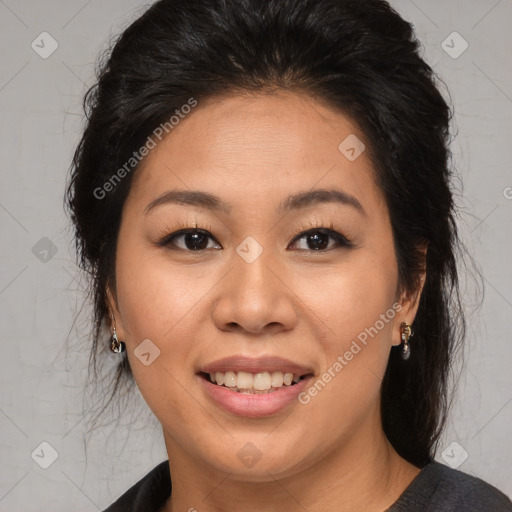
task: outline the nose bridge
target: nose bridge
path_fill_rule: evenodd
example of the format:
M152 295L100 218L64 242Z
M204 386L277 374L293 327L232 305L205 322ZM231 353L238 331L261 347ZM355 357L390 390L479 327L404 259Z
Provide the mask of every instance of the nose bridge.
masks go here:
M252 332L262 331L272 325L275 330L277 324L282 328L289 329L295 320L295 312L287 288L277 277L278 271L275 259L270 249L265 249L255 238L247 237L237 247L232 259L232 267L229 278L223 287L215 308L214 317L219 328L224 329L238 325L241 329Z
M247 237L236 247L236 254L233 258L233 275L238 285L239 297L243 301L244 297L247 302L253 302L253 306L260 310L267 308L270 310L276 298L275 274L270 270L272 256L270 248L264 248L262 244L252 237Z

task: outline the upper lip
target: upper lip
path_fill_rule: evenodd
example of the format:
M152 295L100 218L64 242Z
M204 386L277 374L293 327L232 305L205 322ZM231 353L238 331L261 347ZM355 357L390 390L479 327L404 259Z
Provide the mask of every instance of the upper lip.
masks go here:
M201 367L200 371L206 373L222 372L233 371L233 372L244 371L251 373L267 372L274 372L293 373L301 376L313 373L311 368L289 360L284 358L273 356L265 356L256 358L240 355L236 355L217 360Z

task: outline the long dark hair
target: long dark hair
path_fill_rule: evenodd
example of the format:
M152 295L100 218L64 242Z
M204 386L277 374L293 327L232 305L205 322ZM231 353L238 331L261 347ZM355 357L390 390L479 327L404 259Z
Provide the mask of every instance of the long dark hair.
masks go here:
M283 90L307 93L346 114L358 124L369 140L368 151L374 165L377 183L384 192L391 219L401 290L413 292L423 271L427 274L414 325L411 358L402 362L397 349L393 347L382 386L382 412L384 432L398 453L419 468L432 461L449 405L449 372L455 349L464 336L465 323L460 302L456 256L460 246L455 220L449 147L451 110L439 90L440 82L420 54L420 46L411 27L383 0L159 0L125 30L99 66L96 84L87 92L83 105L88 119L83 136L75 152L66 199L74 226L81 267L90 274L95 318L90 365L95 370L99 354L108 349L106 287L109 282L115 290L115 251L122 210L137 165L104 194L96 192L124 165L158 125L166 121L192 97L198 102L237 91L268 92ZM127 358L122 358L113 377L112 398L125 376L132 380ZM428 250L425 262L421 249L426 243Z

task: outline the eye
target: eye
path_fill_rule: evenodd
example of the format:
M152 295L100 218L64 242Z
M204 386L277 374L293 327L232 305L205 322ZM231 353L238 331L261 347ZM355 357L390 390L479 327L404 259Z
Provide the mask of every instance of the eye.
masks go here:
M163 238L157 245L184 251L203 251L209 249L217 249L222 248L218 243L211 246L208 245L210 241L217 242L208 231L202 229L192 228L177 231ZM353 245L350 240L341 234L331 229L325 228L315 228L304 232L294 238L289 246L303 239L308 247L303 248L299 250L319 252L326 252L337 247L352 247ZM335 242L331 244L329 239Z
M333 249L332 245L329 247L329 239L334 240L334 248L339 247L352 247L353 245L346 237L333 230L325 228L315 228L300 234L294 238L293 243L299 240L305 239L307 245L311 246L301 249L303 250L307 250L319 252L325 252Z
M174 248L174 247L180 250L193 251L202 251L213 247L208 247L209 240L214 240L212 236L207 231L199 229L185 229L173 233L165 237L158 245ZM182 246L180 247L177 241L182 239ZM220 249L220 246L216 247Z

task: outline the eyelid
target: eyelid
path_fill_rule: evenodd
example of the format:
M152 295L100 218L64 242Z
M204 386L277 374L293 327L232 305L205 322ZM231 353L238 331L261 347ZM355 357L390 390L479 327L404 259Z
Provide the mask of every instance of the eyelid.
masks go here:
M211 236L211 231L214 231L212 226L209 222L199 223L196 219L191 221L185 222L181 220L178 220L169 224L165 224L159 227L155 234L155 238L159 240L158 244L162 243L173 236L181 234L184 232L197 231L202 232Z
M163 246L169 246L172 239L185 235L189 233L199 233L205 235L217 244L221 245L211 233L210 231L202 228L189 226L188 228L183 228L175 230L165 236L158 241L156 245ZM196 252L198 253L204 251L204 249L200 251L192 251L175 247L177 250L181 250L187 252Z
M337 231L333 229L322 226L319 226L303 231L294 237L290 244L291 245L297 241L311 234L319 232L325 234L334 239L338 242L338 246L334 248L344 247L349 248L354 247L355 244L346 236ZM322 250L304 249L303 251L311 252L316 253L323 253L330 252L333 248L327 250Z
M355 245L350 238L334 229L333 223L311 222L299 226L300 232L295 235L288 246L295 244L297 241L313 233L323 233L338 242L333 248L320 250L308 249L302 249L298 252L321 253L326 253L338 248L351 248ZM202 249L195 251L181 248L171 243L172 239L191 233L200 233L206 236L216 244L223 247L212 234L210 225L207 229L198 226L197 221L194 226L187 224L180 224L170 233L161 237L157 245L163 247L171 247L176 250L185 252L196 253L196 254L203 253L209 249Z
M300 232L293 240L293 241L312 232L320 231L330 235L343 241L346 246L354 247L355 245L350 234L345 234L336 229L333 222L324 222L318 219L309 219L300 223L297 228Z

